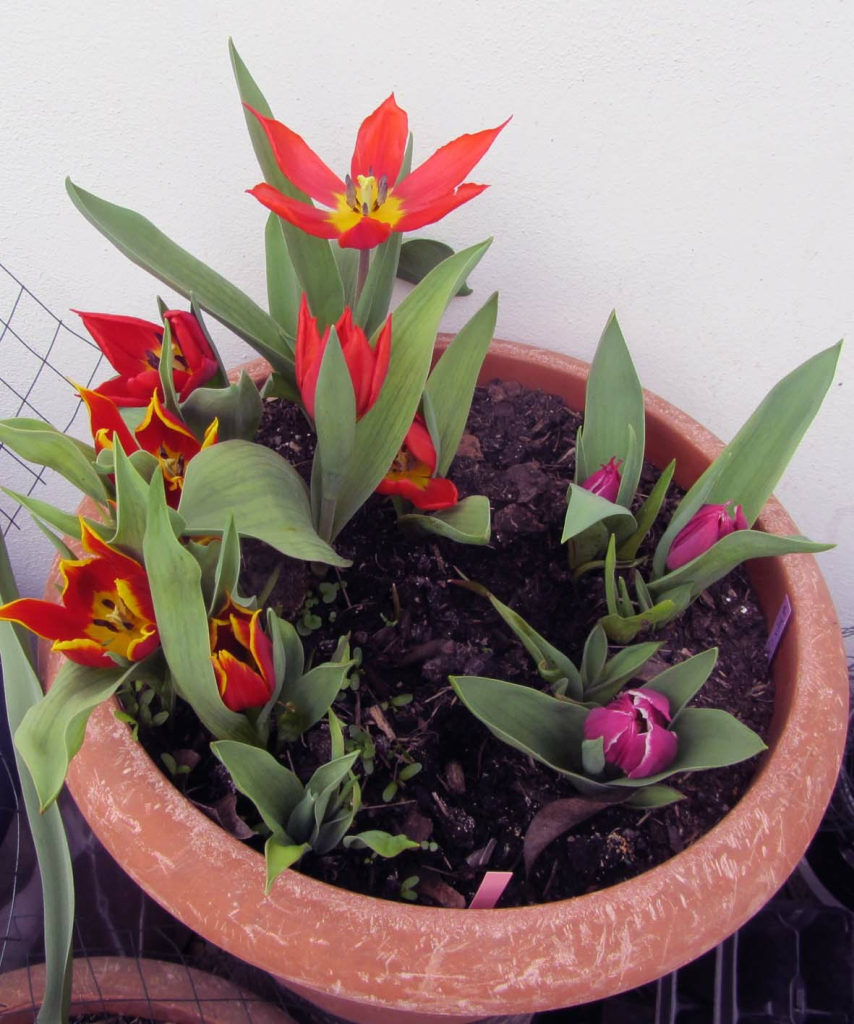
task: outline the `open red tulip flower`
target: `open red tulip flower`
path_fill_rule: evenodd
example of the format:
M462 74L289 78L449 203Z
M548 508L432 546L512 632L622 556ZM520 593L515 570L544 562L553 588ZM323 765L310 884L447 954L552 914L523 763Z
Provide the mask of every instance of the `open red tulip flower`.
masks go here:
M343 180L316 155L301 137L284 125L249 108L264 129L279 168L296 187L328 209L320 209L282 194L270 184L260 184L248 191L280 217L313 236L338 240L339 246L367 250L385 241L392 232L410 231L435 222L484 191L487 186L462 181L485 154L507 122L496 128L464 135L437 150L427 161L397 184L408 139L408 116L396 103L393 93L360 125L349 173Z
M162 392L159 370L164 332L163 326L134 317L76 311L83 321L85 327L118 374L97 387L97 392L111 399L119 407L143 407L148 405L154 392ZM173 377L176 391L181 401L186 400L190 393L210 380L218 371L217 359L196 317L190 312L171 310L164 314L170 325L172 339Z
M357 419L361 418L376 402L388 370L391 342L391 315L380 332L375 349L371 347L363 330L353 322L351 310L347 307L335 326L336 331L351 378L355 395ZM314 419L316 387L323 357L330 334L329 328L320 336L315 318L311 316L305 294L303 294L299 312L295 357L295 373L302 400L309 415Z
M0 620L19 623L39 636L53 641L53 650L60 651L75 663L98 668L115 668L116 664L108 655L115 654L131 662L138 662L158 648L159 640L147 576L141 563L103 542L81 517L80 522L84 552L93 557L60 560L59 568L63 583L60 604L45 600L22 598L0 606Z
M272 643L263 631L261 625L262 610L251 611L235 603L229 594L222 610L210 619L211 658L220 693L225 704L232 712L265 706L273 691L275 676Z
M152 395L142 422L132 431L125 422L116 404L110 399L95 391L78 386L78 391L88 408L96 452L112 448L116 437L127 455L139 450L148 452L156 457L164 475L167 503L177 509L182 493L185 469L190 460L202 450L216 443L218 435L218 420L214 419L205 432L204 438L201 443L184 423L164 408L156 390Z
M456 486L446 478L433 476L436 469L437 459L436 451L425 422L419 414L405 436L404 443L387 474L376 488L377 493L403 497L421 510L439 510L451 507L458 503L459 497Z

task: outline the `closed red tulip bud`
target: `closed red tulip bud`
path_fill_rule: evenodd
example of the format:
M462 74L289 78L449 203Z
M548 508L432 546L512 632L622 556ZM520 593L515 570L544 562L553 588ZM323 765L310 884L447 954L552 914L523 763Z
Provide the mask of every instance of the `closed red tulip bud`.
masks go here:
M604 707L591 710L584 724L584 737L588 740L602 738L605 762L621 769L629 778L636 779L648 777L666 769L676 757L678 737L667 728L671 718L668 698L655 690L642 688L626 691Z
M701 555L724 537L738 530L750 529L740 505L735 506L733 519L728 510L731 501L719 505L709 504L702 506L676 536L671 545L666 561L667 568L672 571L686 564Z
M607 464L602 464L599 470L588 477L581 485L585 489L604 498L612 503L616 501L619 491L622 478L619 469L623 461L612 457Z

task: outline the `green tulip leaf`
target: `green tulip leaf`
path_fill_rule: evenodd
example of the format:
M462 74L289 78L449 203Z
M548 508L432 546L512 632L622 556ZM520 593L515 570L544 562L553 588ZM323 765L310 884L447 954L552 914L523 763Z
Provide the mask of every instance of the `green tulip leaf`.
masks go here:
M300 842L309 842L313 846L325 817L330 802L360 754L358 750L349 754L336 758L321 766L316 770L307 784L304 797L291 813L286 824L288 833Z
M0 487L1 491L23 506L34 518L39 519L60 531L62 535L81 540L80 518L75 514L63 512L52 505L28 495L24 495L4 487ZM105 524L83 517L90 529L103 539L108 539L114 533L114 527L110 524Z
M636 789L625 802L625 806L640 810L650 810L667 806L685 799L683 794L669 786L658 784L654 784Z
M55 470L86 495L101 503L105 502L107 495L104 484L95 469L95 454L94 449L60 432L49 424L39 420L19 417L12 419L0 420L0 444L4 444L23 459Z
M229 515L218 548L213 590L207 605L208 615L213 616L222 610L229 597L236 594L241 565L241 554L239 537L234 524L233 516ZM208 545L216 548L218 545Z
M481 495L474 495L463 499L454 506L428 514L407 513L399 517L398 523L406 530L410 529L419 534L432 534L459 543L471 545L488 545L491 538L491 516L489 499Z
M625 683L634 678L640 669L661 647L661 642L649 642L626 647L609 659L593 685L584 689L584 701L593 701L602 705L606 704L617 695Z
M190 461L186 472L180 508L188 532L194 535L221 533L231 513L240 537L251 536L266 542L279 551L294 558L341 566L350 565L319 537L313 528L307 488L296 470L283 458L265 447L243 441L229 441L204 449Z
M346 683L348 674L354 664L353 659L340 662L329 662L314 667L307 673L295 679L286 676L280 695L280 701L286 708L279 719L279 740L286 742L293 742L308 729L326 715L333 702Z
M118 547L137 560L142 561L143 543L146 527L146 513L149 485L136 470L120 444L116 443L113 450L116 493L116 527L115 532L108 542L112 546Z
M150 483L147 527L143 544L144 557L161 645L179 695L189 703L207 729L218 739L232 739L254 744L255 734L245 716L229 710L222 701L212 666L207 610L201 586L201 570L197 561L175 536L166 505L162 475L155 475Z
M201 442L207 429L214 420L218 421L217 441L241 440L252 441L256 435L263 411L263 403L257 387L247 373L242 372L237 383L218 388L203 387L195 389L181 406L180 416Z
M285 871L300 860L303 855L311 848L309 843L295 844L287 842L281 842L272 834L265 843L265 853L266 875L265 894L269 894L276 879Z
M583 687L585 692L595 686L605 667L608 649L607 635L598 623L589 634L585 643L583 651L580 672Z
M643 684L644 688L655 690L668 698L670 706L671 728L675 725L687 704L699 691L708 679L717 661L718 648L711 648L665 670L649 681Z
M391 355L388 373L377 402L357 423L353 455L338 498L333 536L337 535L371 494L388 471L416 414L430 367L434 344L441 318L459 282L480 260L490 245L488 241L467 249L441 264L402 301L393 314Z
M302 290L288 250L284 232L284 222L276 213L270 213L265 226L265 248L268 306L270 314L283 330L292 338L296 338L297 333L299 309Z
M133 262L188 299L193 295L202 307L245 340L271 363L274 368L286 374L293 374L293 358L288 340L273 318L234 285L172 241L148 220L131 210L108 202L78 187L67 178L66 188L74 204L87 220Z
M439 434L437 475L445 476L455 456L466 425L477 380L495 330L499 295L495 292L453 339L430 373L425 390L431 401Z
M842 343L840 342L809 359L783 378L767 395L725 449L687 492L657 547L653 561L654 576L664 575L667 556L677 533L704 504L723 504L729 501L741 506L749 524L753 524L783 473L820 406L834 377Z
M338 320L344 310L344 298L342 282L328 241L313 236L282 220L281 229L287 245L288 253L302 291L306 293L312 315L318 318L320 330ZM279 169L263 128L253 114L244 108L244 116L254 151L266 182L291 199L312 205L311 198L297 188ZM234 75L241 101L265 117L271 118L273 114L264 96L240 57L233 43L229 39L229 50Z
M405 241L401 247L397 273L398 278L409 283L418 284L433 269L446 259L455 254L452 247L438 240L420 238ZM464 281L455 294L461 298L472 294L472 289Z
M642 632L662 626L682 613L691 602L691 591L689 586L674 587L666 597L647 609L627 618L617 613L610 613L599 621L613 644L628 644Z
M617 557L622 561L631 561L635 558L640 547L657 518L665 498L676 467L676 461L672 460L659 477L652 491L635 515L637 526L636 530L622 542L617 552Z
M603 524L608 532L613 532L619 525L624 524L632 529L636 528L636 522L630 511L621 505L613 503L601 496L585 489L578 484L570 483L567 496L568 506L561 540L561 544L579 537L591 528Z
M420 844L403 835L391 835L383 831L375 830L368 830L354 835L344 837L343 844L346 848L362 849L366 848L385 858L394 858L404 851L418 848Z

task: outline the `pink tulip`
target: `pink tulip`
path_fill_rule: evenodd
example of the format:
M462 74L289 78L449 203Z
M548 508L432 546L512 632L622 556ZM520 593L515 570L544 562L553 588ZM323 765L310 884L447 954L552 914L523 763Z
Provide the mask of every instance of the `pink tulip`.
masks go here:
M721 539L735 531L749 529L749 525L740 505L735 506L733 519L727 510L732 501L719 505L709 504L702 506L686 525L676 536L671 545L666 561L667 568L672 571L686 564L705 552Z
M616 501L619 491L622 478L618 467L622 465L623 460L617 460L614 455L607 464L602 464L599 470L588 477L581 485L585 489L604 498L612 503Z
M676 756L678 740L676 734L668 730L667 725L671 718L668 698L655 690L640 688L626 691L604 707L591 710L584 724L584 737L589 740L603 737L605 762L621 769L630 779L644 778L664 770Z

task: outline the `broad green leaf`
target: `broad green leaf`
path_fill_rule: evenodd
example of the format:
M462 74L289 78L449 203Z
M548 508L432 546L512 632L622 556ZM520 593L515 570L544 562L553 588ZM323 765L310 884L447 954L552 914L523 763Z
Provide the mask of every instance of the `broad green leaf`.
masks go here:
M180 416L201 441L205 432L214 419L218 420L217 438L219 443L231 440L241 440L252 441L256 435L263 411L263 403L257 387L247 373L242 372L238 382L221 388L196 388L181 406Z
M280 693L280 702L288 708L279 718L280 739L287 742L294 741L309 728L324 717L345 683L348 674L354 663L352 659L344 662L329 662L316 666L307 673L294 680L286 675L284 684Z
M55 470L85 494L102 503L106 500L107 495L104 484L94 467L95 453L93 449L63 434L50 425L40 420L19 417L12 419L0 420L0 441L22 458Z
M180 510L189 532L195 535L223 532L229 514L233 514L238 534L262 540L290 557L345 567L351 563L337 555L317 534L312 524L307 488L296 470L280 456L263 446L242 441L228 441L203 450L191 460L186 472Z
M272 834L265 843L266 881L265 894L269 894L274 883L280 875L294 864L311 848L308 843L296 844L282 843Z
M282 220L281 225L291 261L302 290L307 294L312 315L317 317L320 330L338 320L345 308L342 282L328 241L310 235ZM269 184L292 199L312 205L311 198L294 186L278 167L265 133L252 113L244 108L244 115L254 151L264 177ZM273 117L271 108L240 57L233 43L229 39L229 48L232 66L241 101L267 118Z
M304 652L300 638L292 624L278 617L272 610L268 609L268 623L269 631L274 643L274 656L276 676L282 678L284 687L290 688L296 686L303 674L304 666Z
M562 534L561 543L580 536L593 526L601 523L611 532L620 524L624 523L631 527L636 526L634 518L627 508L609 501L600 495L593 493L574 483L570 483L567 496L568 505Z
M685 799L684 795L669 786L658 784L653 784L637 789L626 801L625 805L640 810L649 810L667 806Z
M407 513L399 518L399 524L405 529L413 529L419 533L436 535L459 543L471 545L488 545L491 537L491 516L489 499L481 495L474 495L463 499L451 508L427 514Z
M723 767L748 759L765 750L766 746L758 735L727 712L717 709L686 708L681 712L675 730L679 740L676 757L666 770L644 779L621 778L613 780L612 785L628 788L636 788L651 785L677 773Z
M377 402L357 424L353 458L339 496L333 536L337 534L373 492L390 467L416 414L429 370L436 334L444 311L459 283L481 259L489 245L488 241L467 249L441 264L404 299L393 314L391 355L389 370Z
M312 471L311 492L313 521L320 536L327 541L332 539L337 500L353 456L356 422L356 400L351 376L335 328L331 326L329 337L323 355L315 393L315 423L317 434L317 446Z
M61 559L75 560L76 556L60 537L55 534L41 519L34 517L33 521L36 526L49 541L58 553Z
M623 479L619 502L628 506L636 490L642 467L642 456L645 445L645 421L643 392L617 319L616 314L612 312L597 347L588 378L584 415L584 456L587 469L591 474L613 457L626 460L621 468ZM632 465L628 465L629 427L634 431L637 456Z
M585 693L591 688L595 686L605 666L608 650L608 644L606 634L598 623L589 634L584 646L580 671L583 686Z
M166 505L162 475L155 475L150 483L147 527L143 545L145 567L147 572L161 645L179 695L189 703L207 729L218 739L233 739L252 744L256 738L254 732L245 716L229 710L222 701L212 666L207 611L201 586L201 569L194 557L175 537Z
M633 502L638 483L642 474L644 451L639 445L635 429L630 423L627 428L628 432L628 444L623 464L620 468L621 479L616 503L630 508ZM623 537L631 532L625 523L620 523L617 531L622 542Z
M241 554L239 537L235 528L233 516L229 514L221 539L214 579L213 593L207 608L208 615L212 616L221 610L230 596L235 595L241 567Z
M443 261L455 253L452 247L440 241L429 239L411 239L404 242L400 252L397 275L400 279L417 285L428 273ZM456 295L462 297L472 294L472 289L464 281L457 290Z
M404 835L391 835L385 832L377 830L368 830L344 838L343 843L345 847L358 849L367 848L385 858L393 858L408 849L418 848L420 844L409 839Z
M71 947L74 922L74 889L71 859L59 808L55 804L40 814L37 791L20 752L16 748L15 756L24 804L38 862L42 888L45 967L45 989L37 1021L43 1024L63 1024L69 1017L72 970ZM33 653L29 634L11 623L3 622L0 626L0 660L3 668L6 711L10 730L14 735L28 711L42 699L41 687L33 667ZM19 596L3 538L0 533L0 604L16 600Z
M266 280L267 285L268 307L271 315L285 332L292 338L296 338L298 321L298 315L302 290L291 260L284 235L284 222L275 213L271 213L267 220L265 230Z
M291 846L291 840L285 830L285 824L295 808L305 795L305 789L295 774L279 762L267 751L245 743L228 740L211 742L211 750L227 769L238 791L251 800L269 829L282 844Z
M286 823L287 832L299 842L314 842L333 794L345 779L353 764L359 756L359 750L332 760L317 769L307 784L304 798L292 811Z
M718 648L711 648L665 670L644 684L645 688L655 690L668 698L670 704L671 728L675 725L684 708L699 691L708 679L717 661Z
M641 632L661 626L672 620L684 611L691 602L691 592L689 586L675 588L653 606L630 617L624 617L613 612L599 620L612 643L621 644L628 644Z
M23 506L33 516L56 528L64 535L81 540L80 519L77 515L61 511L50 504L30 496L21 494L4 487L0 487L1 491ZM103 524L87 518L83 517L88 526L103 539L107 539L114 533L114 526L107 524Z
M618 693L625 683L632 679L640 669L661 647L661 642L649 642L626 647L609 659L594 686L585 690L584 697L586 701L591 700L603 705L609 702Z
M615 570L616 564L616 539L612 534L609 539L604 566L604 584L606 604L609 615L613 616L620 615L617 603Z
M127 670L96 669L65 660L48 694L27 712L15 735L15 743L26 764L35 785L42 812L53 803L62 788L69 763L82 745L88 720L94 708L113 695L122 682L134 676L141 668L136 665Z
M818 543L801 536L779 536L752 530L737 530L720 540L702 555L678 569L650 582L649 591L654 598L670 597L673 589L680 587L689 587L692 600L709 586L726 575L739 564L752 558L781 556L786 554L815 553L831 549L835 545Z
M549 766L565 772L581 773L581 745L583 741L583 727L588 711L576 704L562 701L529 687L489 678L450 676L450 681L455 691L465 705L497 738Z
M136 559L141 561L146 524L146 513L149 486L137 471L124 451L121 444L116 443L113 450L116 487L116 530L109 541L110 545L118 547Z
M202 307L245 340L271 363L274 368L286 374L293 374L293 360L288 342L275 320L234 285L172 241L149 221L132 210L110 203L78 187L67 178L66 188L74 204L86 218L129 259L187 298L193 295Z
M617 552L617 557L622 561L630 561L635 558L640 547L656 519L658 515L675 471L676 461L672 460L659 477L649 495L635 515L637 528L631 535L622 542Z
M403 235L399 232L392 232L388 239L372 251L369 272L355 311L355 322L361 326L369 337L381 326L387 317L397 271ZM410 132L397 181L398 183L411 172L413 137Z
M455 337L440 358L430 374L425 391L430 397L435 413L440 438L437 474L442 476L446 474L456 454L467 421L478 376L494 333L498 306L498 296L495 292Z
M551 644L527 623L519 614L502 602L485 587L472 581L455 581L459 585L489 600L496 611L518 638L534 661L542 678L553 684L562 679L567 679L570 698L582 700L582 686L580 673L571 660Z
M665 561L676 532L704 504L721 504L730 501L741 505L748 523L753 524L783 473L818 410L833 379L841 349L841 341L807 360L775 385L717 459L696 482L682 500L677 512L680 525L663 536L656 551L654 566L656 575L663 574Z
M600 776L605 772L604 739L600 735L597 739L583 740L581 747L581 756L584 773L592 777Z

